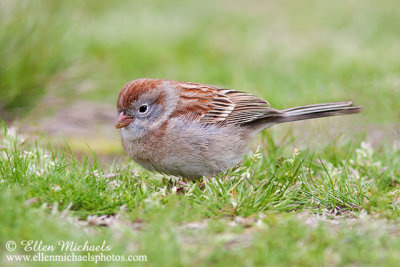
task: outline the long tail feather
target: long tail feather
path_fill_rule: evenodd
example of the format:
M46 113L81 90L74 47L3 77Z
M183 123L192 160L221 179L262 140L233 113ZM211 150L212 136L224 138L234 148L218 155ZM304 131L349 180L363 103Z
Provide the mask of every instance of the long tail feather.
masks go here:
M278 120L279 123L288 122L318 118L325 117L352 114L360 112L362 108L357 106L353 106L353 104L350 100L346 102L327 103L312 105L298 107L282 110L282 114Z

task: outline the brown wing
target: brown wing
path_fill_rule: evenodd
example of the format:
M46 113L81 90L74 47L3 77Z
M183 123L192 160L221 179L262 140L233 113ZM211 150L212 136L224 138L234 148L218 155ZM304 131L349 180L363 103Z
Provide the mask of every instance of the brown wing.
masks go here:
M177 111L176 114L188 114L194 118L206 123L224 123L234 125L239 125L248 123L258 119L266 117L270 115L274 115L280 114L280 111L270 108L268 102L262 99L247 93L226 89L222 89L214 86L194 83L179 83L181 90L181 102Z

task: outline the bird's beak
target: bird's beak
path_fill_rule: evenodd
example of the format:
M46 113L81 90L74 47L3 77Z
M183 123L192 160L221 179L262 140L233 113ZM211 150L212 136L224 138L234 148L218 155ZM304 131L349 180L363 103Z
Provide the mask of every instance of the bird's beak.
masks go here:
M134 119L130 116L124 115L124 114L122 111L119 115L115 125L116 128L119 129L128 126L133 120Z

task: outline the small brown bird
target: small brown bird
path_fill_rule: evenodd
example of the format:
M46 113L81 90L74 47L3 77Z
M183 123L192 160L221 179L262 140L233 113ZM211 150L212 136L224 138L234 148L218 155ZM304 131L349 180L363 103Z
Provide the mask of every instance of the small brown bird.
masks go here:
M353 106L351 101L319 104L279 110L271 108L268 102L251 94L204 84L157 79L138 79L127 83L122 89L117 100L118 118L115 127L121 130L122 146L128 154L135 161L148 170L193 179L197 179L204 176L209 177L224 171L240 162L251 140L262 130L279 123L357 113L361 111L361 107Z

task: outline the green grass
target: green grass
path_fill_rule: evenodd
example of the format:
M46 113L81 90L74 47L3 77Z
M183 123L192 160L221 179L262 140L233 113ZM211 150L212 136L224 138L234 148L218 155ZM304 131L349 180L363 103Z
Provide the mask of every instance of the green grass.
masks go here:
M1 119L13 119L27 113L48 90L55 84L60 82L63 78L60 72L66 70L72 63L71 53L76 50L70 43L69 30L67 23L67 14L61 11L63 6L51 1L2 1L0 3L0 25L2 29L0 33L0 55L2 62L0 69L0 105Z
M399 71L400 43L397 37L400 33L396 23L400 18L398 0L352 2L340 1L326 3L310 0L297 3L290 1L273 2L269 1L234 1L229 4L223 1L210 1L206 3L194 1L171 1L167 3L157 0L143 2L119 1L70 1L57 4L47 0L38 0L33 3L2 0L2 12L6 13L1 20L3 30L0 36L1 53L3 61L0 74L1 105L9 110L19 109L23 111L35 103L32 99L46 91L68 97L98 100L113 103L119 90L126 81L142 77L164 78L207 83L253 92L267 99L278 108L324 101L351 99L365 107L365 117L370 121L381 121L390 122L399 118Z
M398 258L397 251L400 247L396 232L399 214L398 203L398 183L400 176L397 170L400 152L390 147L375 153L367 143L355 144L337 148L336 158L328 160L330 153L294 149L292 154L284 153L278 158L257 151L245 160L243 165L216 178L206 179L201 183L188 182L182 185L176 178L157 175L142 171L130 162L103 167L98 164L96 158L77 161L68 150L56 149L49 151L35 143L25 142L5 128L2 140L2 158L0 169L1 210L3 217L0 226L0 241L3 245L9 240L43 240L48 244L56 244L58 240L73 240L83 243L85 239L97 244L106 239L114 248L112 253L126 255L146 255L150 265L226 265L231 264L270 265L341 265L354 263L383 264L394 264ZM108 224L100 219L106 214L111 223L109 228L99 228L89 224ZM319 216L332 218L337 222L344 217L337 225L331 224L329 219L321 220ZM271 154L277 153L271 144ZM306 225L309 219L314 221L312 225Z
M376 121L390 121L399 117L398 75L400 68L398 60L400 44L397 38L399 31L395 21L400 19L397 11L400 5L395 1L387 1L383 4L369 1L351 3L344 1L320 4L316 1L308 1L296 4L291 1L283 1L279 4L268 2L245 2L234 1L231 6L221 1L209 4L175 1L176 5L151 1L144 3L124 3L98 14L98 18L88 27L94 38L88 47L88 53L108 74L97 90L93 90L88 96L114 103L116 94L125 82L140 77L155 77L202 82L249 91L266 98L275 106L279 108L322 101L352 99L361 105L371 107L364 110L368 119ZM118 34L113 30L118 27Z
M254 93L266 99L277 109L326 101L353 100L364 108L362 115L328 119L320 125L307 122L277 127L262 133L242 165L214 178L195 183L145 171L127 158L110 163L89 152L78 159L73 156L79 146L70 141L71 147L33 135L25 140L3 124L0 139L0 259L0 265L7 264L6 255L24 253L20 247L11 254L4 249L6 241L41 240L46 244L56 244L60 239L100 244L105 240L113 247L112 255L147 255L146 265L163 266L220 266L233 265L266 266L320 266L375 265L396 266L399 260L399 211L400 155L397 126L400 116L400 43L399 38L400 2L395 0L373 1L258 1L97 1L0 1L0 57L0 118L8 120L23 117L22 124L34 124L45 114L65 103L83 100L114 104L119 90L127 81L141 77L164 78L213 84ZM121 152L108 149L108 158L119 157ZM116 140L100 140L101 145L107 146ZM25 117L32 108L33 115Z

